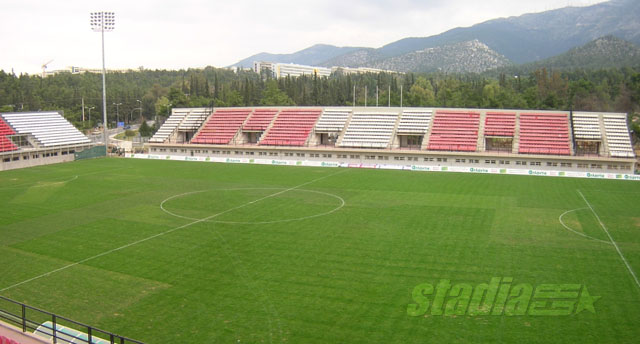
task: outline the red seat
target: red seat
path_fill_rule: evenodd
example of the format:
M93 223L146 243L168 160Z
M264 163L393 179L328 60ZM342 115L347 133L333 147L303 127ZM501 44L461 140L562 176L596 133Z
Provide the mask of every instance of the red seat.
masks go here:
M479 125L479 114L474 112L439 111L435 115L429 140L428 149L431 150L456 151L475 151L477 148L477 144Z
M202 129L198 133L191 141L191 143L202 144L228 144L236 134L246 119L252 111L252 109L217 109L204 125Z
M263 138L258 144L262 145L291 146L302 146L306 143L307 139L320 115L323 109L283 109L277 116L271 128L265 134Z
M253 113L249 118L243 127L243 131L263 131L267 129L271 123L274 117L278 113L278 109L256 109Z
M5 152L18 150L18 146L15 145L10 138L6 137L10 135L14 135L17 133L0 117L0 152Z
M496 136L513 137L515 129L515 113L487 113L485 119L485 127L484 132L485 136Z
M528 154L570 155L569 124L568 115L559 113L539 114L531 113L524 113L520 115L520 128L519 153Z

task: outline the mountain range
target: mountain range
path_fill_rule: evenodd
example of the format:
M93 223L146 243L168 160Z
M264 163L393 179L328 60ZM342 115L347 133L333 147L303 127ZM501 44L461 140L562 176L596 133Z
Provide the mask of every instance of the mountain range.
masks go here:
M582 46L573 48L565 53L542 60L518 65L511 65L487 71L490 74L516 74L528 73L541 68L545 68L555 70L572 70L577 68L586 69L594 69L619 67L636 67L640 66L640 46L618 38L614 36L609 35L590 42Z
M428 72L432 71L455 72L478 72L513 65L527 65L560 55L606 36L613 37L635 44L640 44L640 0L612 0L591 6L581 7L567 7L549 11L487 21L467 28L456 28L434 36L405 38L379 48L341 47L319 44L292 54L256 54L233 65L251 68L253 61L263 61L325 66L360 67L369 67L408 72ZM581 60L577 55L572 57L592 67L597 64ZM605 42L601 47L611 47L611 40ZM592 51L597 47L591 46L584 51ZM617 43L617 47L622 49L621 43Z

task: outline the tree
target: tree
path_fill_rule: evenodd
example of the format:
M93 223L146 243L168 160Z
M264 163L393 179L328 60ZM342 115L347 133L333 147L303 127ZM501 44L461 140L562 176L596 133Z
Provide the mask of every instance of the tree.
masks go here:
M640 73L634 73L631 77L631 79L628 87L631 93L631 98L636 104L640 104Z
M273 80L269 80L266 84L266 87L263 93L261 101L260 100L261 105L269 105L280 106L295 105L292 99L279 89L277 81Z
M188 101L186 95L180 90L176 88L171 88L169 92L168 98L171 103L172 103L174 107L187 107Z
M379 86L380 104L386 107L391 87L391 106L400 106L400 83L403 87L403 105L408 106L470 107L547 109L568 109L592 111L611 111L632 113L640 110L640 66L595 70L552 71L541 69L528 74L518 70L503 74L467 74L455 75L439 73L423 74L404 74L382 73L346 74L338 72L328 77L305 76L276 79L267 76L264 81L258 73L240 70L236 72L212 67L177 71L149 70L109 74L107 98L121 104L119 114L138 122L138 107L142 104L142 114L166 116L168 103L175 107L244 106L268 105L329 106L352 106L354 84L357 92L356 104L364 105L364 88L368 87L368 104L374 104L376 86ZM92 122L98 120L102 104L101 75L97 73L72 74L63 73L42 78L38 75L15 75L0 70L0 112L51 110L63 111L65 117L79 128L86 126L91 127L87 118L82 122L82 105L96 108L91 112ZM115 118L115 110L109 101L111 121Z
M412 106L430 106L434 104L435 98L432 86L430 82L425 79L422 75L415 80L415 83L411 86L407 95L407 103Z
M492 81L485 85L482 92L483 100L483 107L490 108L497 108L501 107L499 103L499 97L501 90L500 84L496 81Z
M564 106L564 101L566 100L569 93L569 84L566 76L563 76L557 71L549 73L546 68L534 71L533 75L537 82L538 100L541 101L542 106L549 109L560 108Z
M142 137L149 137L153 135L152 128L145 122L147 121L143 121L139 128L139 132Z
M156 115L161 116L166 116L170 115L170 103L168 98L164 96L161 96L155 103L155 111Z
M229 106L235 107L242 106L245 102L242 96L239 91L233 90L232 91L228 93L226 98L227 98L225 103Z
M0 112L12 112L14 110L14 106L12 105L3 105L1 106L0 107Z

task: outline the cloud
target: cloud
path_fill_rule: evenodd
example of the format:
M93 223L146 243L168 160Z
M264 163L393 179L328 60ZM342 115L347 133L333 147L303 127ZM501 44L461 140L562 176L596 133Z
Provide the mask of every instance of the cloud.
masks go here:
M0 52L0 68L6 70L15 67L17 72L38 73L42 63L54 58L50 70L69 66L100 67L100 36L89 29L89 12L107 10L116 12L116 30L105 35L107 68L135 68L141 65L150 68L180 68L230 65L245 57L261 52L289 53L320 43L342 46L356 46L379 47L405 37L417 37L434 35L458 26L469 26L490 19L546 10L572 5L587 5L603 1L593 0L544 0L523 2L506 0L485 0L481 2L466 0L326 0L322 1L272 0L267 2L242 0L222 1L188 0L173 1L75 0L56 2L41 0L10 0L3 2L3 19L0 23L0 34L3 38L4 47Z

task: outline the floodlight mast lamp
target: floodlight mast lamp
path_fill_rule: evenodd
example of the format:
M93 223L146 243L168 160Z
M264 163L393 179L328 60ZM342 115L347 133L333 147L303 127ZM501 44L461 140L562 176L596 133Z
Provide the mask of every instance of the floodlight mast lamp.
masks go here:
M90 17L90 23L93 31L101 33L102 45L102 78L103 100L103 138L105 146L105 155L108 154L107 118L106 95L106 75L104 47L104 33L107 32L113 31L115 24L115 12L106 12L91 12Z

